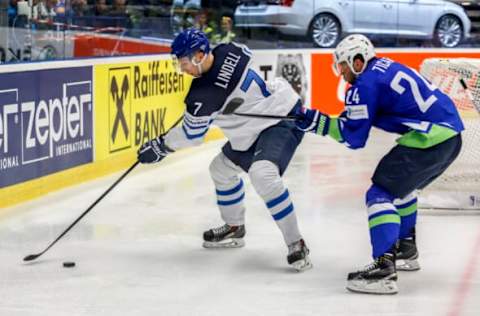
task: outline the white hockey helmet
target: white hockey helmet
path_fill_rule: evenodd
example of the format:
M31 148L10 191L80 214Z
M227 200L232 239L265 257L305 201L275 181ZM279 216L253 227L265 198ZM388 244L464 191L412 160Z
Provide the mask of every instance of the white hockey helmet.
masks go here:
M366 67L369 60L376 56L375 52L374 47L369 39L365 36L361 34L352 34L343 39L336 47L334 53L334 68L337 73L337 76L340 75L339 64L343 62L346 62L354 74L358 75L364 71ZM364 59L364 65L362 69L358 72L355 71L353 66L354 58L359 55Z

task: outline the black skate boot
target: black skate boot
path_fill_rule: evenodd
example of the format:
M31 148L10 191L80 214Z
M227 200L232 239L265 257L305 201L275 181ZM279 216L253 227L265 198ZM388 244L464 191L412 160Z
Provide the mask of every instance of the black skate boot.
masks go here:
M245 225L235 226L230 226L226 223L225 225L205 231L203 235L204 242L202 247L209 248L234 248L243 247L245 244L243 238L245 235Z
M288 250L289 250L287 258L288 264L298 271L304 271L309 269L313 266L309 258L309 250L306 245L303 239L302 239L289 245L288 246Z
M415 230L412 231L412 236L398 241L397 251L396 258L396 269L402 271L416 271L420 269L420 266L417 259L418 259L419 255L416 245Z
M347 289L353 292L356 292L372 294L394 294L398 292L397 283L396 285L397 277L395 262L395 253L394 251L388 252L378 258L371 264L367 266L361 271L353 272L348 274L347 285Z

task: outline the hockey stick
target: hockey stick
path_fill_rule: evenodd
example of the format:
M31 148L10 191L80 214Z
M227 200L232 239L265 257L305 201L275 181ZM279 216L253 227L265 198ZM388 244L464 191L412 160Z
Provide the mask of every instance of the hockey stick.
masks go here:
M263 114L243 113L231 113L238 116L251 117L255 118L272 119L278 119L290 121L295 121L297 118L297 116L287 115L289 116L271 115Z
M119 183L139 164L138 159L129 169L122 174L120 178L119 178L93 203L71 224L46 248L40 253L27 255L22 261L31 261L36 259L42 255L46 252L55 244L69 231L88 213ZM183 117L182 115L175 123L172 128L176 126L180 122L182 121ZM165 135L168 131L167 132L162 135Z
M107 190L85 211L65 230L61 234L45 249L41 253L27 255L22 261L30 261L34 260L42 255L47 251L58 241L74 226L96 205L123 179L127 175L140 163L137 161Z
M233 98L227 105L223 111L222 114L227 115L231 115L231 114L239 116L258 118L269 119L279 119L291 121L295 121L297 118L297 116L293 115L282 116L278 115L259 114L249 113L239 113L235 112L236 109L243 104L244 100L240 98Z

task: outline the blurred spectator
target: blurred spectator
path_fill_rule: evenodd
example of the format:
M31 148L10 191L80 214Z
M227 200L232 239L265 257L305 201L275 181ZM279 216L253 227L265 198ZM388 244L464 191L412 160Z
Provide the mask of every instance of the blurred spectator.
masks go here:
M8 16L8 22L9 26L13 26L14 24L14 22L17 16L17 0L10 0L9 3L7 10Z
M126 28L132 28L132 21L129 13L127 10L127 0L113 0L111 11L110 9L107 16L114 17L113 22L111 26L121 27Z
M128 15L126 6L127 0L113 0L112 5L112 9L111 9L109 14L112 16L124 16Z
M235 39L236 35L233 31L233 21L231 17L227 16L223 16L221 20L221 27L220 32L214 35L212 40L214 44L222 44L220 43L226 44L231 42Z
M79 17L86 16L88 12L87 0L71 0L71 12L70 12L72 16Z
M195 20L194 27L202 31L206 35L209 40L211 40L214 34L215 29L215 25L214 21L209 21L208 15L206 10L200 10L195 17Z
M57 0L40 0L35 8L37 11L36 17L40 20L51 20L56 16L55 7L57 3Z
M91 25L92 19L90 16L87 3L87 0L71 0L66 2L67 6L66 9L65 18L67 19L66 22L70 27L75 26L80 26L82 27ZM69 4L70 2L70 8Z
M56 16L65 16L66 10L66 5L65 0L58 0L56 4L54 9L56 14Z
M106 0L96 0L95 3L93 11L93 15L98 16L100 16L107 15L109 8L106 3Z
M216 20L220 20L220 17L227 16L231 18L233 18L235 10L239 3L239 0L201 0L201 7L205 9L211 9L215 13L215 17L211 17ZM255 0L258 2L261 0Z

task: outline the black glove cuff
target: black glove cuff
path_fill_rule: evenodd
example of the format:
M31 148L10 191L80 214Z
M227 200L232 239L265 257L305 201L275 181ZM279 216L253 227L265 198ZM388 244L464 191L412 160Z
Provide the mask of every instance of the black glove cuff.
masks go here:
M164 144L164 148L168 153L172 153L176 151L172 149L165 144L165 141Z
M176 151L172 149L168 146L166 144L164 136L159 136L157 139L158 143L161 144L162 149L166 152L168 153L172 153Z

